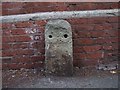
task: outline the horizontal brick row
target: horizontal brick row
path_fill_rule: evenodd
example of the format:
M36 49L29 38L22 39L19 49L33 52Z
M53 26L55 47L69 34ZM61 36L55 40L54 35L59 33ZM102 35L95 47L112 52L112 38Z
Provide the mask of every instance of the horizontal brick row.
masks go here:
M116 37L118 35L118 31L116 30L111 30L97 31L92 30L94 31L82 31L78 30L80 31L73 31L73 37L74 39L79 38L94 38L107 37Z
M45 58L42 54L41 56L21 56L15 57L15 56L11 58L4 59L3 58L2 63L10 63L8 64L12 63L10 64L15 63L19 63L17 64L22 63L29 63L30 64L31 63L38 62L42 61L40 62L44 62Z
M73 52L76 53L91 53L99 51L114 51L118 50L118 44L116 43L114 44L108 45L104 44L106 45L94 45L86 46L88 45L82 46L74 46L73 48Z
M100 60L94 59L91 60L91 59L87 60L75 60L73 61L74 65L75 66L80 67L84 67L88 66L88 67L92 66L92 67L100 64L99 63Z
M86 24L72 25L72 27L73 29L78 31L81 30L117 30L118 28L118 24L114 24L106 23L100 24L96 24L90 23L92 24Z
M69 11L84 10L88 10L103 9L107 9L118 8L118 4L117 2L115 3L94 3L86 2L88 3L70 2L58 2L60 3L56 2L3 2L2 5L2 14L5 15L20 14L30 13L41 12L60 11Z
M2 40L3 43L16 42L27 42L31 40L32 39L28 36L4 36L3 35Z
M109 3L111 2L103 3L104 2L97 3L93 2L93 3L86 2L88 3L84 2L38 2L40 3L36 2L3 2L2 5L2 7L7 9L8 7L8 9L17 7L17 8L21 7L19 8L23 7L27 8L30 7L34 7L32 6L37 7L46 7L59 6L64 5L76 7L74 6L81 6L81 8L88 9L91 7L91 9L94 8L92 9L101 8L117 8L118 7L118 3L117 2L115 3L116 2L112 3L114 2Z
M34 53L34 51L29 49L25 50L18 49L20 50L6 50L2 51L2 57L13 56L18 56L29 55L33 55Z
M29 22L24 21L12 23L2 23L1 27L3 28L1 29L15 29L18 28L16 29L21 28L39 28L37 27L42 26L40 28L44 26L46 26L44 25L48 22L45 20L42 20L38 21L27 21Z
M100 17L102 18L98 17L96 18L84 18L78 19L80 18L74 19L70 19L66 20L71 24L72 24L73 28L78 27L78 25L81 30L83 29L86 30L88 29L89 30L94 30L92 29L97 30L102 30L116 28L117 30L118 26L118 19L120 18L116 17ZM9 23L3 23L2 25L2 29L9 29L22 28L27 28L27 27L31 28L29 27L33 28L44 27L46 25L47 21L48 20L38 20L40 21L35 21L23 22Z
M82 60L95 59L99 59L103 58L103 52L101 51L95 51L97 52L87 53L75 53L74 55L74 59L77 60Z

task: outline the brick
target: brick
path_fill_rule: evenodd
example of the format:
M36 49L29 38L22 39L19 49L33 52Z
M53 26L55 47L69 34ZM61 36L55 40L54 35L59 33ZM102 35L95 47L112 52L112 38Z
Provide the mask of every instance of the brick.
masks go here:
M73 30L73 38L86 38L91 37L91 35L89 31L81 31Z
M117 2L115 2L111 4L111 8L115 9L119 8L119 3Z
M16 28L25 28L33 26L33 23L31 22L26 22L28 21L24 22L16 22L15 24Z
M13 29L12 31L11 29L11 34L14 35L22 35L26 34L25 30L23 29Z
M12 59L12 57L8 57L10 58L3 58L2 60L2 64L7 63L11 63Z
M58 6L65 5L65 2L50 2L48 6L48 7L53 6ZM39 4L41 4L40 2Z
M2 14L3 16L6 15L11 15L8 10L2 10Z
M113 30L119 30L120 28L119 24L117 23L112 23Z
M5 43L14 42L14 38L11 36L3 36L2 38L2 42Z
M84 52L84 50L82 46L73 46L73 53L80 53Z
M6 57L13 56L12 51L10 50L3 50L2 53L2 57Z
M119 43L116 43L112 45L114 50L118 50L119 48Z
M30 13L43 12L48 12L49 11L50 12L55 11L55 8L45 7L27 7L26 10L25 8L23 12L26 13Z
M29 64L37 62L44 61L45 59L45 57L43 56L28 56L22 57L24 56L18 56L20 57L15 57L13 61L11 62L14 63L28 63Z
M84 60L89 59L99 59L103 58L102 54L104 53L98 51L97 52L84 54L82 53L79 54L79 57Z
M94 44L94 40L90 38L81 38L77 40L80 46L81 45L85 45Z
M34 42L32 45L33 49L34 48L40 49L45 47L43 46L45 46L43 41L39 42Z
M77 46L85 45L89 45L94 44L94 41L91 39L85 38L82 38L78 39L73 39L73 44Z
M95 9L94 4L92 3L75 3L71 2L73 3L65 3L69 6L69 10L90 10Z
M3 30L2 32L3 34L1 35L6 36L10 36L11 34L11 30Z
M95 51L97 52L86 53L82 52L84 53L74 53L73 56L74 60L91 60L100 59L104 58L104 54L103 56L104 53L100 51Z
M21 8L24 4L21 2L3 2L2 4L2 8L7 9L17 8Z
M21 8L14 8L16 9L12 8L14 9L2 10L3 11L3 15L12 15L23 14L23 12L21 12Z
M82 24L86 24L90 23L90 21L89 23L87 18L76 18L78 19L74 18L74 19L70 19L66 20L71 24L73 25Z
M2 44L2 50L7 50L12 49L12 44L5 43L7 44Z
M15 40L12 41L17 42L29 42L31 40L30 36L25 36L27 35L23 36L21 36L17 35L19 36L15 36L11 37Z
M2 41L3 43L16 42L29 42L31 40L30 36L10 36L8 37L4 36L2 37Z
M102 37L98 38L97 37L94 41L95 44L101 44L99 45L104 44L104 38Z
M105 23L103 24L97 24L94 26L94 30L112 30L112 24L109 24Z
M117 43L118 42L118 38L116 37L112 37L110 38L106 38L104 39L104 43Z
M93 52L98 51L102 49L102 46L98 45L94 45L92 46L83 46L84 51L87 52Z
M107 37L117 37L118 35L118 30L104 30L106 38Z
M104 29L103 26L98 24L97 26L97 23L94 27L94 30L103 30Z
M105 32L106 31L90 31L89 34L90 32L89 36L93 38L104 37L106 35Z
M105 45L107 46L103 46L103 49L106 50L113 50L113 48L110 44L110 46Z
M16 57L14 57L14 61L13 59L12 63L30 63L31 59L29 56L24 56L26 57L20 56Z
M105 56L104 54L105 58L104 57L103 62L108 62L106 63L110 62L109 63L113 61L118 61L118 52L119 51L115 50L110 52L105 52Z
M14 24L12 23L2 23L2 29L10 29L14 28Z
M37 62L33 64L35 66L32 68L40 68L44 67L44 63L42 62L43 63L39 62Z
M118 56L118 50L113 50L115 51L108 51L110 52L106 51L105 53L105 57Z
M35 12L33 7L25 7L25 5L21 12L23 12L25 14L31 13L35 13L36 11ZM25 8L25 9L24 10L24 8Z
M101 30L103 31L90 31L88 34L86 33L87 34L86 37L98 38L99 37L113 37L118 36L118 31L116 30L103 30L105 31ZM84 33L83 34L84 36Z
M32 56L30 57L32 62L44 61L45 60L45 56Z
M118 42L118 38L116 37L107 37L103 38L99 38L94 40L94 43L97 44L106 44L117 43Z
M38 3L34 2L25 2L24 4L24 8L31 7L37 6L35 5Z
M37 8L50 6L54 3L52 2L25 2L24 5L25 3L24 7L25 9L24 10L28 7L32 7L30 8L34 7Z
M85 30L93 30L94 26L93 28L93 25L82 24L80 25L74 25L72 26L73 30L78 30L76 31Z
M108 17L93 17L89 19L93 19L93 23L95 24L99 24L108 23Z
M103 24L103 30L112 30L112 24L108 24L107 23Z
M65 11L69 10L67 6L66 5L62 5L58 6L52 7L55 8L55 11Z
M34 51L33 53L33 50L27 49L28 50L17 49L19 50L15 50L12 52L13 56L17 56L28 55L33 55Z
M116 42L115 44L105 45L103 47L104 50L118 50L118 44Z
M15 43L17 44L13 44L13 49L24 49L28 48L28 43Z
M111 3L107 3L99 2L101 3L96 3L96 9L111 9Z
M112 23L118 23L118 17L108 17L107 22Z
M46 25L47 21L45 20L38 20L40 21L35 21L35 25L36 23L38 26L42 26L41 27Z

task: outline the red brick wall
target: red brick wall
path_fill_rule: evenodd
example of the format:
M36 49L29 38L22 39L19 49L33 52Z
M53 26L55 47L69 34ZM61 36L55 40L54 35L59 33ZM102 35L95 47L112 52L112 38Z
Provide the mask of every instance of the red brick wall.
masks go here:
M53 3L49 2L40 2L42 3L38 2L19 2L21 3L16 2L12 3L14 2L5 2L7 3L2 3L2 7L3 11L2 14L4 15L23 14L29 13L42 12L58 11L71 11L84 10L88 10L103 9L109 9L118 8L118 4L117 2L115 3L109 3L111 2L105 3L97 3L99 2L94 3L90 3L76 2L77 3L73 2L51 2Z
M118 46L118 17L98 17L96 18L88 18L66 19L71 25L72 26L73 36L73 47L74 57L73 55L74 61L74 66L78 66L82 67L93 66L103 63L109 63L117 60ZM10 69L31 68L35 68L44 67L45 52L44 31L45 26L48 20L40 20L38 21L21 22L11 23L3 23L2 26L2 30L0 33L2 33L2 45L0 44L2 50L2 56L5 57L9 57L7 58L2 60L3 69ZM67 11L86 10L107 9L118 8L118 3L73 3L68 3L70 2L62 3L54 3L56 2L50 3L39 3L37 2L33 3L19 2L21 3L14 2L16 3L10 2L11 3L5 2L7 3L2 3L2 8L3 6L2 13L3 15L7 15L31 13L39 12L58 11L64 11L69 10Z

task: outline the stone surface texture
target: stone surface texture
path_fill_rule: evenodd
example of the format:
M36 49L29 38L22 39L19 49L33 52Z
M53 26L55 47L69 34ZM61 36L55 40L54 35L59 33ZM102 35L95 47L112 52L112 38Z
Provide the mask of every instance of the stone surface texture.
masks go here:
M46 72L49 73L57 75L72 75L73 69L73 56L72 39L72 33L70 24L67 21L63 20L49 20L45 28L45 58L46 68Z

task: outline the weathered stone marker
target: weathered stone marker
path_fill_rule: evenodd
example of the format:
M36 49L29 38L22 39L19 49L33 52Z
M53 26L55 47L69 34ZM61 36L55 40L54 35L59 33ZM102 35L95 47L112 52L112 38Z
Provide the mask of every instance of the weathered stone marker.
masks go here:
M73 72L73 56L72 39L72 33L71 26L67 21L63 20L51 20L46 24L45 31L45 57L46 69L46 73L48 74L62 76L72 76Z

